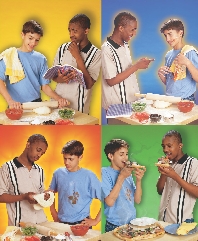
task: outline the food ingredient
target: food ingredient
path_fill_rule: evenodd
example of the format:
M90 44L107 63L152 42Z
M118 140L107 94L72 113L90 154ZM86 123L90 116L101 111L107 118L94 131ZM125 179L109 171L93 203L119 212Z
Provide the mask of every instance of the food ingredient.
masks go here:
M69 120L67 120L59 119L55 121L56 125L75 125L75 123Z
M50 108L46 106L41 106L43 107L40 107L33 109L33 113L34 112L37 114L42 115L46 115L51 113L51 109Z
M52 120L46 120L48 121L44 121L43 124L44 125L55 125L55 122Z
M169 107L172 103L165 101L156 100L155 102L154 100L153 106L156 108L161 109Z
M30 226L26 227L21 228L21 230L22 234L26 236L30 236L34 235L37 231L38 230L34 227Z
M137 102L139 101L132 103L132 105L133 111L138 112L142 112L146 107L146 103L142 102Z
M63 109L62 109L58 111L58 115L59 114L61 118L66 119L68 119L72 118L75 113L76 112L72 109L67 108Z

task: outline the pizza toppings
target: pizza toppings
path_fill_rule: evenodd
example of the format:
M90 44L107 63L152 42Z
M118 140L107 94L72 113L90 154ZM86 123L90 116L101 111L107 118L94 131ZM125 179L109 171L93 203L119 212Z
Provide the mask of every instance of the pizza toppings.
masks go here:
M132 241L144 239L147 239L157 237L158 235L162 235L165 233L164 228L158 223L156 223L152 225L148 227L149 226L143 227L138 227L131 224L127 224L118 228L114 229L113 234L119 238L123 240Z
M163 155L162 157L158 158L158 162L154 164L157 166L165 167L169 167L170 165L171 163L172 165L172 160L171 162L167 156L164 157Z
M142 169L146 167L144 166L142 166L137 163L138 162L133 162L128 160L128 161L125 162L127 167L131 167L138 168Z

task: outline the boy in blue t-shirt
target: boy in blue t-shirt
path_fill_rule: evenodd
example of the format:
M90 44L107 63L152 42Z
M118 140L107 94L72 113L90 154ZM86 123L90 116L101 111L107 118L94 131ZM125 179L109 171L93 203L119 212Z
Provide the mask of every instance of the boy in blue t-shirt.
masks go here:
M102 168L102 198L104 198L104 213L106 216L106 220L105 231L108 232L114 229L119 226L129 223L131 220L136 218L136 210L133 203L140 203L142 194L141 182L143 175L146 170L145 168L141 169L132 167L127 167L126 163L128 160L128 152L129 146L127 142L123 140L119 139L114 139L106 144L104 151L108 159L111 163L111 166ZM131 174L133 170L136 178L136 186Z
M22 43L21 47L17 48L11 48L1 53L0 60L0 94L4 97L10 108L22 108L21 103L28 102L37 101L41 101L41 95L40 90L53 99L57 100L60 108L68 105L68 101L60 96L54 91L53 91L49 85L50 81L43 78L43 76L48 69L47 65L47 61L44 55L38 52L34 51L34 49L39 43L40 39L43 35L43 30L39 23L33 20L24 23L21 35L22 39Z
M93 199L97 199L101 200L101 183L93 172L89 170L79 167L79 162L82 158L84 149L83 144L79 141L73 140L66 143L62 150L63 157L65 166L58 169L54 172L52 180L49 188L58 194L58 212L55 208L55 202L50 208L51 214L55 222L59 222L64 223L71 225L79 224L79 223L90 226L95 226L100 222L101 216L101 211L99 211L95 219L90 218L90 206Z
M183 43L184 29L184 25L180 20L176 19L170 19L162 25L160 32L164 34L164 35L167 42L173 49L167 52L165 59L165 66L160 67L158 71L158 75L161 80L166 86L166 95L180 97L183 99L186 99L191 101L195 101L194 94L196 90L196 84L198 81L198 53L196 49L192 46L186 45Z

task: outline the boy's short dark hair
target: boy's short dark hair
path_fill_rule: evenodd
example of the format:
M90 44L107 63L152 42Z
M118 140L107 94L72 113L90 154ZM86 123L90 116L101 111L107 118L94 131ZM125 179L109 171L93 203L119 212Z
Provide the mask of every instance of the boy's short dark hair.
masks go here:
M137 21L135 17L129 12L121 12L115 17L114 22L115 29L116 28L120 26L124 26L122 27L126 26L129 21Z
M172 29L178 31L182 30L183 32L182 38L184 35L184 26L181 20L177 19L170 19L164 23L163 24L160 30L161 33L164 33L165 30L169 30Z
M31 21L27 21L23 26L22 32L25 34L30 32L32 33L36 33L41 35L42 37L43 35L43 30L40 24L34 20L29 20Z
M129 144L124 140L118 139L113 139L109 141L106 145L104 149L104 151L109 161L111 160L108 158L108 154L113 154L121 148L124 147L128 149L129 148Z
M46 145L47 147L48 145L47 141L43 135L39 134L34 134L29 137L27 142L29 142L31 144L35 142L40 141L44 142Z
M70 23L79 23L82 28L85 29L90 29L91 23L89 18L84 14L78 14L74 16L69 22Z
M82 155L84 150L83 144L79 141L75 140L70 140L72 141L67 142L62 149L62 154L68 154L78 156L78 157Z
M181 135L178 131L172 130L168 131L164 136L163 139L168 136L170 137L173 136L177 139L178 143L182 143L182 139Z

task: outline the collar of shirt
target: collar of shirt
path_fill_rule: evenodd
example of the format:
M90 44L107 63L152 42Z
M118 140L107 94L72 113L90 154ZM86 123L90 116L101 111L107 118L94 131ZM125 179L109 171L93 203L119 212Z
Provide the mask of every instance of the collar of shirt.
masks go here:
M188 156L189 155L185 154L178 160L177 164L182 164L187 160Z
M82 50L81 48L81 52L87 53L90 49L92 45L90 41Z
M122 46L113 41L110 37L107 37L107 41L116 49L118 49L119 47L123 47ZM124 45L128 43L124 41L123 43Z
M16 156L13 160L14 163L17 168L24 167L18 160ZM35 165L34 164L31 166L35 168Z

